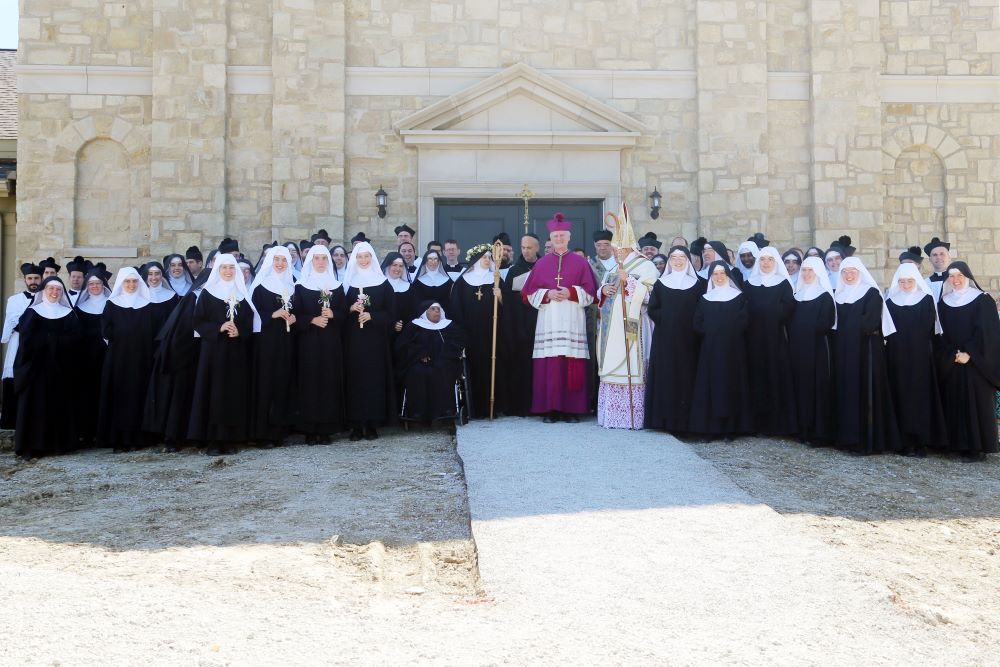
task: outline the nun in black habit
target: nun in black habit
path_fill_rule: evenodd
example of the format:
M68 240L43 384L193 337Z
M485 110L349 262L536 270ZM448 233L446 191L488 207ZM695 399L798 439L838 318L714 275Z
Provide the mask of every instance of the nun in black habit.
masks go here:
M194 308L193 327L202 339L188 431L188 440L205 443L208 456L235 452L234 446L248 440L248 406L250 377L247 346L253 327L254 312L243 279L243 274L232 255L221 253L216 256L214 266Z
M169 280L165 278L164 268L159 262L151 261L141 267L139 272L149 289L149 299L154 321L154 331L158 333L181 298L174 290Z
M993 299L981 289L966 262L956 261L948 266L938 307L942 333L938 354L938 366L944 413L949 436L949 449L971 460L983 459L986 453L998 452L998 436L994 401L995 393L1000 387L1000 324Z
M501 284L503 310L499 325L503 336L498 342L498 385L497 392L501 409L506 415L524 417L531 415L533 384L533 356L538 310L522 299L522 290L538 258L540 244L537 238L526 235L521 242L522 253L510 268Z
M902 445L902 454L912 456L924 456L929 448L947 450L947 433L937 378L935 351L939 348L938 339L941 329L931 289L914 263L903 263L898 268L889 287L886 304L897 332L886 339L886 357L890 387L892 392Z
M401 419L429 424L438 420L454 419L456 415L455 385L462 372L462 352L466 342L464 333L459 325L446 318L444 311L439 303L427 301L420 305L421 315L409 322L396 343L395 351L397 372L405 391Z
M391 421L395 416L395 396L390 341L390 333L393 323L395 292L380 269L375 251L368 242L362 241L355 245L345 269L344 289L348 311L344 340L345 369L347 402L347 420L352 425L351 440L365 439L373 440L379 437L375 426Z
M52 410L51 393L53 388L75 386L79 380L79 350L80 328L78 317L70 305L65 287L59 278L51 276L43 281L30 306L25 311L19 320L20 342L14 366L15 391L18 395L17 427L14 436L14 447L16 455L24 459L35 458L63 453L74 447L78 441L77 423L78 407L73 401L61 401L58 411Z
M428 250L423 257L414 278L413 288L415 293L414 302L415 306L426 301L435 301L443 307L448 309L453 282L447 273L442 256L437 250ZM412 317L418 317L420 313L414 312Z
M295 342L291 327L297 322L293 304L294 286L291 255L285 246L272 246L266 252L248 291L254 308L251 374L251 405L250 409L251 427L250 439L267 448L282 444L285 437L295 425Z
M747 296L736 286L735 272L725 261L716 260L707 267L709 281L706 293L699 299L694 313L693 328L701 338L690 420L688 428L691 433L706 436L710 438L727 437L750 433L753 427L744 335L748 324Z
M297 385L296 417L298 430L305 434L308 444L315 444L342 431L345 425L344 362L342 339L347 313L346 298L340 281L336 278L334 262L327 248L321 245L311 246L305 257L300 280L295 288L294 304L296 315L295 331L296 337Z
M183 255L175 253L164 257L163 266L166 271L166 279L170 284L171 287L178 296L182 297L190 291L194 282L194 278L189 268ZM211 255L209 261L206 265L204 271L210 268L207 264L211 262Z
M85 278L84 285L76 301L74 308L80 323L79 358L80 377L88 382L96 381L98 388L103 372L103 367L107 344L102 335L102 317L107 299L112 294L107 284L107 274L104 264L98 264L90 270ZM84 391L79 393L78 431L82 448L92 448L96 437L101 398L101 391Z
M386 255L381 265L381 269L394 293L392 320L392 331L389 341L394 342L408 321L416 315L415 311L417 307L416 291L412 281L413 275L407 271L404 258L397 252L391 252Z
M742 272L738 270L728 260L729 252L724 243L720 241L709 241L704 244L702 252L702 269L698 273L699 277L710 282L708 266L717 261L722 261L730 272L730 275L735 287L742 290L744 281Z
M895 326L876 283L858 258L848 257L840 264L838 285L836 289L837 323L832 339L834 366L833 390L837 430L834 444L855 454L864 455L898 451L900 447L898 428L886 369L884 338L895 334Z
M485 418L489 416L492 355L494 261L488 245L484 244L479 251L469 255L467 267L455 282L452 291L450 310L455 321L461 325L466 332L476 332L469 337L466 352L472 403L470 413L473 418ZM498 317L502 317L502 306L498 311ZM503 294L496 287L498 295Z
M134 267L124 267L119 270L102 316L102 337L109 342L104 361L101 385L101 400L97 440L98 446L113 448L116 453L131 451L145 445L147 439L142 430L143 409L153 362L153 346L155 335L153 311L151 307L149 289Z
M833 371L830 341L831 330L836 326L836 310L832 286L829 281L827 270L821 258L812 256L805 258L799 271L795 295L796 305L788 324L789 354L794 388L798 438L809 445L822 445L831 442L835 436L835 425L833 421L832 376Z
M751 398L755 432L762 435L781 436L797 433L795 396L788 344L787 325L793 314L796 302L794 297L791 280L777 250L770 246L760 249L744 289L748 299L748 326L746 338Z
M214 256L210 254L206 267L193 282L190 291L182 297L158 333L156 339L157 343L143 417L143 429L152 436L165 442L165 452L176 453L187 438L191 407L200 352L201 342L194 329L193 319L196 302L211 273L210 265Z
M699 356L700 338L694 328L695 311L707 285L697 276L688 248L675 246L668 251L666 268L654 286L649 301L647 313L654 325L646 383L644 428L659 429L676 434L688 433Z

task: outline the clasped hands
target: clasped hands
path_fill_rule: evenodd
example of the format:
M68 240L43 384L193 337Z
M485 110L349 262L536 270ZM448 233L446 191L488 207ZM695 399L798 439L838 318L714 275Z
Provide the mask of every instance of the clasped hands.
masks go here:
M560 302L568 300L570 296L569 288L563 287L558 289L550 289L547 294L550 301L555 302Z

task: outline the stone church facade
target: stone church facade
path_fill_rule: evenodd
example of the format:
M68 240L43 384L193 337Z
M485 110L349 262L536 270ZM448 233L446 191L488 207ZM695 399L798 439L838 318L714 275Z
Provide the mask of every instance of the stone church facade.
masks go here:
M271 239L298 240L323 227L338 241L363 230L384 252L392 243L392 227L404 221L417 229L419 244L436 236L435 202L514 199L526 183L538 199L600 200L609 211L628 201L640 231L654 230L661 237L702 235L735 243L761 229L779 247L821 245L848 233L869 266L894 266L900 250L942 235L996 289L1000 284L1000 9L994 0L82 0L20 0L17 260L83 253L114 265L235 236L253 253ZM388 217L377 217L374 194L382 186L389 195ZM649 195L655 189L664 195L658 219L650 217Z

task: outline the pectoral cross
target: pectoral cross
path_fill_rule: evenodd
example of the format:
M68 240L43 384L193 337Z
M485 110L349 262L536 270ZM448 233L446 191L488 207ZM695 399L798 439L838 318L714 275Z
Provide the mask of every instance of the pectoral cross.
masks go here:
M565 279L561 276L561 272L563 261L564 254L559 254L557 273L555 280L557 285L557 289L561 289L561 282Z
M480 286L475 293L475 295L477 299L477 301L481 301L481 299L483 295L481 290L481 286Z

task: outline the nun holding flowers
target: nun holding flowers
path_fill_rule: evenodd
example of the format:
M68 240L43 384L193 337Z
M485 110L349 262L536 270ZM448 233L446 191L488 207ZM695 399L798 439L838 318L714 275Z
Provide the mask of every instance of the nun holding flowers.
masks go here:
M291 255L285 246L274 246L266 251L258 271L248 291L254 308L254 332L251 370L253 377L251 388L251 438L259 445L269 448L282 443L284 437L295 423L292 411L294 396L295 343L292 328L296 321L293 305L294 286Z
M378 438L376 427L393 419L395 408L394 383L390 343L390 336L395 308L395 291L380 269L375 251L369 243L362 241L355 246L345 269L343 286L348 306L348 313L344 331L344 347L347 394L347 418L352 427L351 440L364 438L370 440Z
M233 255L220 253L216 257L211 273L195 306L193 322L195 332L200 336L201 346L187 439L206 444L208 456L235 452L235 445L248 440L248 391L250 376L248 365L248 346L255 316L239 266Z
M307 444L316 444L342 431L344 427L344 360L342 340L347 311L345 296L341 283L336 277L336 267L328 249L321 245L313 245L305 257L300 280L296 286L294 300L296 319L295 325L297 377L296 420L297 430L305 434Z

